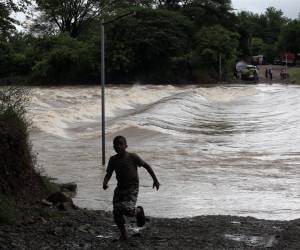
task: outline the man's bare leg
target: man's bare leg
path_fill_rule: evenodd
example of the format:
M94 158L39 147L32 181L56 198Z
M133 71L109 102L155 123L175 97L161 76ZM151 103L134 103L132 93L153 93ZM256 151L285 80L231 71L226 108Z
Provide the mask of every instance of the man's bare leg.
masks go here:
M128 240L128 235L125 224L121 224L123 225L118 225L118 227L120 231L120 237L119 239L124 241Z

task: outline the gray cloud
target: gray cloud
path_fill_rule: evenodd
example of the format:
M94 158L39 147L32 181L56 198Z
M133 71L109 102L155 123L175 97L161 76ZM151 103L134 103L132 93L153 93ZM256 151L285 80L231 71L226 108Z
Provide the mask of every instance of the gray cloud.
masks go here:
M265 12L266 8L270 7L271 6L282 10L285 16L293 19L298 18L298 15L300 11L300 5L299 0L284 0L286 1L278 0L232 0L232 7L238 11L244 10L251 11L257 13L261 13Z

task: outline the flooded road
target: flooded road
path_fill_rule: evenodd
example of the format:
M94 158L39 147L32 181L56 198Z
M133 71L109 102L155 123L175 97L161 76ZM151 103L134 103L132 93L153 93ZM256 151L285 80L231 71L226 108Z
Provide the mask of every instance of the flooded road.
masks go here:
M286 220L300 218L300 86L274 84L246 85L235 84L209 87L189 86L185 87L153 85L113 86L107 86L107 158L114 153L112 147L112 140L115 135L121 134L126 136L128 141L128 151L136 152L153 167L162 185L158 192L152 190L151 178L144 169L140 169L140 193L138 203L145 207L147 215L162 217L182 217L213 214L251 216L258 218ZM115 182L113 177L108 191L102 190L102 181L106 171L101 165L101 124L100 87L61 87L41 88L33 87L29 115L33 122L31 137L34 149L38 154L38 159L46 174L56 178L61 182L76 181L79 189L75 201L78 206L94 209L112 210L111 203Z

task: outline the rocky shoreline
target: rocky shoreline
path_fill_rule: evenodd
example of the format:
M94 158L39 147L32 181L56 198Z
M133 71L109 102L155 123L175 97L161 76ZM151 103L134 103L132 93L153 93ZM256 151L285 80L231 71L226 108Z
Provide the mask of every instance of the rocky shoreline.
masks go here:
M24 207L22 212L23 216L21 220L12 225L0 225L0 249L37 249L41 250L52 249L163 249L278 249L300 249L300 219L292 221L273 221L261 220L250 217L218 216L202 216L190 218L175 219L149 218L144 228L137 228L134 221L127 220L130 238L127 242L118 241L118 230L114 224L111 212L80 209L65 211L60 211L53 207Z

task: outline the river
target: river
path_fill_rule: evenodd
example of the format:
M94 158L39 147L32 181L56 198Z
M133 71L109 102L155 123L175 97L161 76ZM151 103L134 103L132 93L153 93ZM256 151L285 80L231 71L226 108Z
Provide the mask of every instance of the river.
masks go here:
M113 154L112 141L113 137L120 134L126 136L128 141L128 151L137 153L152 166L162 184L159 191L153 191L151 178L144 169L139 169L141 187L138 202L145 207L147 215L159 217L186 217L200 215L227 215L250 216L266 219L291 220L300 217L300 87L292 85L268 84L248 85L237 84L233 85L197 86L150 85L107 86L106 91L107 137L107 158ZM101 95L100 87L76 86L78 87L32 87L28 116L32 119L31 138L34 151L38 153L38 162L45 174L56 178L60 182L77 182L78 192L74 200L78 206L93 209L112 210L111 202L116 182L114 176L107 191L102 190L102 181L106 170L101 164Z

